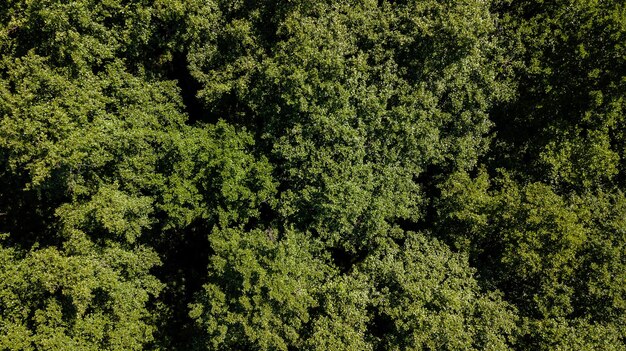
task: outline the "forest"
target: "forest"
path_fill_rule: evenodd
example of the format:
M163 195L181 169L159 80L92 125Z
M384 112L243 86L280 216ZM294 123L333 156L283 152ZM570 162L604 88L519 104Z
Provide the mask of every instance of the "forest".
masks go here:
M564 351L626 351L626 1L612 0L0 0L0 351L240 350L245 351L557 350Z

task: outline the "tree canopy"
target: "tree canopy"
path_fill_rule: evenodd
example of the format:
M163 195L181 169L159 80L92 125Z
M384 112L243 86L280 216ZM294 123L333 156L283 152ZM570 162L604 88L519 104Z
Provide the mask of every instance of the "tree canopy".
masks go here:
M0 350L626 350L626 6L622 1L456 0L241 1L207 0L138 1L134 0L4 1L0 4Z

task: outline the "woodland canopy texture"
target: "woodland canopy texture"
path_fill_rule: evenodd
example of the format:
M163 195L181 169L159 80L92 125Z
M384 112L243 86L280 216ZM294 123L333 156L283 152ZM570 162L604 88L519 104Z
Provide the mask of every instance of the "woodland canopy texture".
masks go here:
M17 351L241 350L245 351L556 350L566 351L626 350L626 2L617 0L82 0L0 0L0 350Z

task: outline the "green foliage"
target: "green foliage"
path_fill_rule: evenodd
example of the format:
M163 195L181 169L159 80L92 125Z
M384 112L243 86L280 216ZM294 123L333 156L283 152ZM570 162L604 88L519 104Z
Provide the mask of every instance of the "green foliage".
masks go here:
M511 61L518 69L519 98L505 108L496 122L503 137L496 151L508 154L514 159L522 162L516 165L522 174L562 187L576 188L618 183L623 186L623 177L616 178L618 172L624 172L624 97L626 90L623 72L626 63L624 15L626 10L620 1L578 1L554 2L532 1L504 1L502 31L508 41L516 43L511 51Z
M299 331L310 318L309 309L316 305L315 292L326 270L320 261L313 258L306 242L306 237L290 231L283 234L276 232L272 229L247 232L233 230L215 231L208 237L216 254L211 256L209 267L210 278L200 294L198 302L193 305L190 314L207 333L207 347L214 349L240 349L287 350L289 346L299 346Z
M452 350L507 350L514 337L516 322L514 310L498 296L481 292L465 257L451 252L442 244L415 233L407 233L407 241L402 247L392 244L375 252L345 276L311 255L318 250L306 245L307 237L291 230L279 235L272 230L245 232L234 230L213 232L209 238L215 251L209 263L210 279L189 313L206 332L207 349L234 349L287 350L291 348L318 350L429 349Z
M123 249L117 244L101 249L83 237L73 239L66 249L48 248L35 249L22 253L10 248L0 247L0 263L2 267L0 274L0 348L8 350L142 350L144 344L153 339L154 327L151 322L154 318L147 308L148 299L155 297L162 288L162 284L148 271L160 261L154 251L145 247L138 247L131 251Z
M515 311L496 294L482 294L473 275L474 271L468 266L466 257L452 252L444 245L416 233L408 233L406 241L403 246L393 245L374 254L364 262L360 270L367 278L373 288L371 299L375 310L373 318L379 345L376 349L397 350L411 349L464 350L508 350L516 332L516 322Z
M584 349L603 349L606 344L617 345L623 337L621 331L625 315L623 274L617 273L624 269L624 198L623 194L588 193L583 196L565 197L557 195L546 184L534 183L522 186L514 182L505 174L491 182L483 171L474 179L463 173L456 175L443 187L439 211L444 214L439 225L443 236L461 250L470 253L486 284L506 292L508 300L516 304L525 320L524 330L530 334L530 342L526 347L536 349L578 349L577 344ZM582 332L590 334L581 339Z
M626 7L621 1L385 0L316 1L132 0L0 1L0 234L0 260L0 350L626 350L626 176L625 59Z
M378 6L376 2L333 3L249 4L216 1L205 5L216 21L198 29L203 42L190 50L190 70L202 85L198 95L209 109L235 123L254 127L262 141L263 151L271 155L281 187L279 212L287 220L307 229L313 229L330 245L356 251L376 242L375 233L385 233L389 222L398 219L417 220L424 201L417 178L430 166L455 169L472 167L487 145L485 135L489 126L486 110L495 96L502 95L503 85L494 79L488 59L496 52L489 37L495 26L485 3L478 1L444 4L433 1Z
M117 248L127 255L142 254L141 245L149 245L152 255L170 253L168 240L179 240L190 227L201 220L204 228L216 225L244 224L258 216L261 203L270 203L275 189L270 166L265 158L253 156L249 150L254 142L249 134L223 123L205 126L187 126L178 86L173 81L157 80L129 73L121 59L99 65L99 72L58 67L52 57L42 57L32 52L24 56L5 60L0 85L0 156L4 168L2 172L1 220L2 230L14 233L7 241L18 250L48 253L69 245L87 235L100 251ZM125 316L108 307L99 311L101 330L98 338L85 335L85 340L70 328L84 316L62 315L69 328L53 338L78 339L70 348L113 349L142 349L150 342L158 320L167 316L151 316L146 307L163 305L156 299L158 291L137 283L133 288L138 299L131 310L138 316ZM21 322L30 335L38 336L37 326L28 321L40 308L37 296L25 296L22 304L31 309ZM114 341L105 331L113 328L107 324L126 319L130 325L119 329L137 337L123 336L130 341ZM50 308L73 309L70 297L55 292L48 290ZM138 279L145 281L158 279L148 269L160 262L153 257ZM182 294L168 275L164 277L167 293ZM101 273L88 271L79 276L97 283ZM92 257L84 265L88 267L107 258L80 253ZM83 257L61 251L58 255L77 262ZM110 306L121 305L122 299L105 302ZM88 294L101 288L95 285L86 290ZM37 349L45 346L25 341ZM55 341L59 350L65 341ZM21 218L25 214L35 218ZM15 279L26 279L18 274ZM123 274L118 280L125 282Z
M351 274L341 274L335 271L325 276L323 282L316 291L316 297L319 304L317 312L304 333L306 337L302 350L348 350L352 351L363 350L373 350L375 344L370 331L370 326L372 318L370 310L371 306L370 298L372 288L368 281L362 276Z

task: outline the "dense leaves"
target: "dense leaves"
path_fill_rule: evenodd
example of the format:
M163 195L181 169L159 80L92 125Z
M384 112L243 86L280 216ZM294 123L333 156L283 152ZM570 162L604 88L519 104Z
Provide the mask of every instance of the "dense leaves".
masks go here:
M0 350L626 350L626 45L626 6L620 1L459 0L241 1L208 0L168 1L10 1L0 3L0 234L0 299Z
M163 285L149 273L149 269L160 262L154 251L141 247L129 251L114 245L101 249L84 239L74 239L64 251L53 248L33 249L25 254L9 248L0 247L0 262L2 266L0 289L0 320L2 331L0 338L0 348L8 350L142 350L145 343L152 340L155 329L152 322L154 318L146 307L148 300L158 294Z
M485 111L502 87L493 77L493 63L487 59L496 53L488 37L495 24L485 3L477 1L442 5L434 1L392 5L366 1L345 4L322 2L278 9L262 2L257 5L222 3L211 4L210 12L223 19L207 29L214 37L190 51L190 68L201 84L198 96L212 112L228 118L234 123L253 127L263 141L262 145L277 165L276 173L282 189L278 211L285 220L316 232L327 243L353 252L376 243L375 233L387 232L388 222L395 219L418 220L424 199L418 179L430 165L446 170L472 167L487 144L485 135L490 125ZM266 33L267 28L275 28L275 33Z

